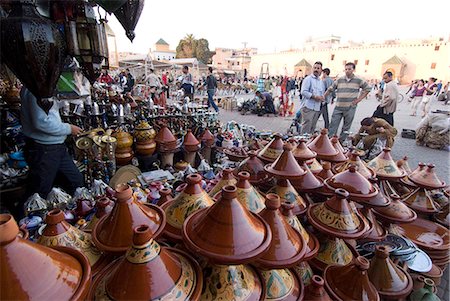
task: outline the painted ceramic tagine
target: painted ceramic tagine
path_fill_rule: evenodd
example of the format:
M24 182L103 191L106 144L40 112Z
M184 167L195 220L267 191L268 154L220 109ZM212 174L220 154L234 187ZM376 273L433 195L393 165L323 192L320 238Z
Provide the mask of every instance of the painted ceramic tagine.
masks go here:
M311 283L305 287L305 291L304 300L313 301L332 301L331 297L329 296L324 287L325 282L324 282L323 278L317 275L313 275L315 276L312 276Z
M373 169L378 177L383 180L393 180L402 178L406 176L406 172L398 167L396 163L393 159L391 155L391 149L386 147L385 147L381 153L375 158L368 162L367 167Z
M153 233L147 225L141 225L134 229L132 245L124 256L111 263L93 282L89 300L199 300L203 285L202 273L199 264L189 255L181 250L160 246L153 238Z
M251 151L248 153L249 157L242 161L237 168L233 171L234 176L237 176L239 172L244 171L248 172L250 175L249 182L253 185L258 185L262 182L268 180L269 176L264 169L264 163L257 157L257 153L255 151Z
M365 258L360 256L353 260L350 264L344 266L336 265L329 266L325 269L324 274L325 286L328 293L332 298L334 300L338 300L342 301L349 300L356 300L379 301L380 297L375 286L371 282L368 277L369 261Z
M300 164L306 161L316 158L317 154L317 153L309 149L307 145L306 144L306 140L304 139L300 139L296 147L292 151L293 154L295 158Z
M413 171L412 170L409 165L408 160L409 159L408 156L405 156L401 159L396 161L397 166L401 169L402 169L408 174L409 174Z
M290 301L303 300L304 292L304 286L299 275L292 269L272 269L270 270L259 270L265 285L264 300L283 300Z
M333 171L336 173L339 173L349 169L350 166L355 166L357 171L363 176L367 179L368 179L375 176L375 172L371 169L366 166L365 162L361 160L357 152L353 150L350 154L349 159L345 162L338 164L333 167Z
M428 164L426 168L424 167L417 169L408 176L408 178L418 186L425 189L438 189L446 187L447 185L445 182L439 179L434 170L435 166L434 164Z
M322 162L323 169L316 175L318 179L322 181L328 178L331 178L334 174L332 170L331 162L327 161L323 161L323 164Z
M317 154L316 158L327 161L332 161L331 159L335 156L339 154L339 152L334 146L330 140L328 136L328 130L324 128L323 128L318 136L312 140L312 141L307 144L308 148L313 151Z
M314 175L307 165L308 164L304 162L302 166L303 170L305 171L304 175L298 178L294 178L290 181L297 191L302 192L313 192L317 191L323 187L324 186L320 179Z
M234 185L237 183L237 179L233 176L233 169L231 168L225 168L221 171L217 184L207 193L211 196L214 196L221 191L222 187L229 185Z
M94 242L98 249L107 253L115 254L119 255L125 253L131 244L133 235L133 229L139 225L143 224L148 225L155 238L161 233L164 227L166 217L162 209L153 204L141 204L134 199L131 187L126 184L118 184L116 187L116 192L115 196L117 200L111 212L107 215L101 218L95 226L92 232L92 237Z
M309 204L297 191L292 185L290 181L286 179L281 179L277 179L277 183L269 192L277 194L282 200L288 203L293 205L293 214L297 215L301 215L305 213Z
M258 213L265 208L264 197L249 183L250 175L248 172L243 171L238 174L238 181L236 185L237 189L237 198L241 203L243 205L249 210L255 213ZM215 196L220 197L220 193Z
M433 214L439 212L440 206L436 203L434 201L429 191L422 188L418 188L411 193L411 194L406 197L402 199L402 202L415 211L420 214Z
M85 232L90 233L95 226L102 217L110 213L111 212L114 205L114 202L110 200L110 199L106 197L103 197L96 201L95 208L95 213L87 224L82 230Z
M281 154L283 152L283 148L284 142L283 144L282 136L279 134L275 134L273 139L258 153L258 158L262 160L266 164L274 162Z
M181 235L183 224L188 216L203 208L211 206L214 202L212 199L201 186L202 177L198 174L191 174L186 177L186 184L180 194L177 195L174 199L163 204L162 207L166 214L167 222L164 233L165 236L174 241L181 241L182 237Z
M417 214L403 203L398 195L391 195L390 197L391 201L389 205L385 207L374 208L373 211L376 217L380 219L380 221L387 223L410 223L417 219Z
M2 300L32 299L41 300L82 300L86 299L91 280L91 268L88 259L80 252L73 248L59 246L52 248L46 247L18 237L19 229L16 222L10 214L0 214L0 256L1 262L0 281L1 285L0 296Z
M264 167L265 171L274 176L278 178L290 179L294 179L302 177L306 173L300 166L297 162L292 153L292 147L290 143L286 143L283 148L282 154L271 164L269 164Z
M379 295L384 299L391 300L398 300L406 297L411 293L413 286L413 282L411 276L405 270L393 263L389 257L389 252L387 248L383 246L376 246L375 257L372 258L368 272L368 277L378 291Z
M135 142L136 153L140 155L147 156L151 156L154 152L156 148L156 143L154 139L156 135L156 131L150 126L148 122L142 121L136 126L135 126L133 135Z

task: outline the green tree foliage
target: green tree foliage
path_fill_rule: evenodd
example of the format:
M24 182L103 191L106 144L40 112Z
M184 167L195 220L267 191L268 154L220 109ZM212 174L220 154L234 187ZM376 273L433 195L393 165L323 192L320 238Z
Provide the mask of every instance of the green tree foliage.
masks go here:
M209 50L209 43L207 39L199 38L201 39L196 39L193 34L188 34L181 40L176 48L176 58L190 58L195 57L200 61L206 64L211 63L212 57L215 53Z

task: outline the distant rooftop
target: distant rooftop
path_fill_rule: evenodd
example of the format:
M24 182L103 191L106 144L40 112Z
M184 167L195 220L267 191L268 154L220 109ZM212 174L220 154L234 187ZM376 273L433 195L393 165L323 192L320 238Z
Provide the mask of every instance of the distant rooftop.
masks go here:
M156 45L170 45L168 43L161 38L156 42Z

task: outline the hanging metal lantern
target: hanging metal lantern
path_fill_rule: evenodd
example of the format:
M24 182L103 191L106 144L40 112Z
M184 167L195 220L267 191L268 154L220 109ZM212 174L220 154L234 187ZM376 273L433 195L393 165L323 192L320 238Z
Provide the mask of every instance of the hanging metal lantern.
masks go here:
M97 79L100 74L101 68L105 69L109 68L108 63L108 49L106 32L104 22L102 20L99 24L97 21L92 4L85 1L78 1L75 8L75 13L73 18L67 20L65 27L68 53L76 58L82 68L84 74L92 84Z
M2 18L0 22L0 32L1 36L0 45L0 50L3 61L17 77L38 99L52 97L55 88L61 72L62 65L65 55L65 43L63 35L51 21L40 16L34 4L34 1L27 0L11 1L11 10L7 18Z
M135 37L134 30L136 26L142 12L144 5L145 0L127 0L125 4L115 11L114 14L117 18L125 30L128 38L132 41Z
M95 0L95 2L109 13L113 13L119 8L123 5L124 5L127 0Z

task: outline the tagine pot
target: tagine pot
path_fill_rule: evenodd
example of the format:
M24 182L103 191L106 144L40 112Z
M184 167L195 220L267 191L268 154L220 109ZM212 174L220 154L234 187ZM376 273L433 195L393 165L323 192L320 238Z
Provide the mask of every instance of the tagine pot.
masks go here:
M437 176L434 170L435 166L434 164L428 164L427 167L417 172L411 173L408 177L410 180L420 187L428 189L438 189L446 187L447 185L445 182L440 180Z
M251 262L260 257L269 248L272 238L272 234L269 226L259 215L248 210L237 200L237 187L229 185L222 188L222 195L211 207L200 209L188 217L183 225L183 240L186 247L193 253L208 258L211 262L219 264L243 264Z
M368 276L369 262L366 258L359 256L350 264L343 266L334 265L326 268L324 272L324 277L326 290L333 300L356 300L379 301L380 297L375 286L371 282Z
M203 278L199 264L189 255L183 251L167 247L161 247L153 238L153 232L146 224L134 228L132 244L124 256L111 263L94 281L90 294L90 300L198 300L202 290Z
M344 162L348 160L348 157L344 154L344 150L342 146L339 141L339 139L337 136L333 136L330 140L334 148L336 149L337 153L336 155L329 157L326 161L332 162L335 163L339 163ZM322 158L322 160L326 160L324 159Z
M297 191L302 192L312 192L316 191L324 186L322 182L314 175L307 165L307 163L303 163L302 167L305 172L305 174L299 178L295 178L290 181Z
M301 165L303 166L307 166L310 171L315 175L319 174L323 169L323 167L316 158L306 161L302 162L306 164Z
M258 213L265 208L265 201L263 196L253 187L249 181L251 175L247 172L243 171L244 172L239 172L238 176L238 180L236 184L237 190L237 198L241 203L244 206L249 210L255 213ZM215 197L215 199L220 197L220 191Z
M315 276L312 276L311 283L305 287L305 289L304 300L313 301L332 301L331 297L329 296L324 287L325 282L324 282L323 278L317 275L313 275Z
M158 206L162 206L164 204L172 201L173 200L172 195L172 190L169 188L163 188L159 190L160 197L157 203Z
M145 144L149 141L153 140L156 136L156 131L151 127L149 123L145 121L141 121L136 127L135 125L133 136L136 143Z
M208 128L206 128L199 137L198 140L202 142L205 146L210 148L214 146L215 142L215 138Z
M338 164L333 167L333 172L335 173L339 173L348 170L351 165L355 166L357 171L363 176L367 179L368 179L375 176L376 175L374 171L366 166L366 165L360 158L357 152L353 150L350 154L349 159L345 162Z
M413 282L411 277L407 271L392 262L389 256L389 252L385 246L376 246L375 257L372 258L368 272L368 277L378 291L378 292L383 299L396 300L407 297L411 293L413 286Z
M297 145L292 151L293 154L295 158L299 163L300 164L306 161L316 158L317 155L318 154L308 148L306 144L306 140L304 139L300 139L298 144Z
M381 153L375 158L368 162L367 167L373 169L378 177L382 179L392 180L395 179L399 179L406 176L406 172L398 167L396 163L393 159L391 155L391 149L386 147L385 147Z
M164 125L160 129L155 137L155 141L157 142L157 148L159 152L174 152L177 147L177 141L175 137L172 133L168 128L168 127Z
M401 159L396 161L397 166L401 169L402 169L408 174L410 174L412 171L409 165L408 160L409 159L408 156L405 156Z
M0 278L1 287L0 296L2 300L32 299L41 300L85 300L91 283L91 268L88 259L76 249L58 246L53 248L46 247L18 237L19 229L16 222L10 214L0 214L0 257L1 261Z
M271 164L266 165L264 168L266 172L278 178L291 179L297 179L301 177L306 173L300 166L297 162L293 155L291 150L292 148L291 144L287 143L283 146L283 151L281 155Z
M293 204L294 208L293 209L293 215L301 215L305 213L309 205L308 201L303 198L296 190L292 185L290 181L286 179L277 179L277 183L275 187L272 188L269 192L277 194L283 201L288 203Z
M324 160L322 164L323 168L316 176L316 177L323 181L324 180L328 178L331 178L334 174L332 170L331 162L325 161Z
M193 136L192 130L188 129L186 135L184 136L183 147L186 152L195 152L199 150L200 148L200 143L194 135Z
M198 174L191 174L186 177L186 182L187 184L183 190L171 201L165 202L161 207L165 212L167 220L164 235L170 239L177 242L182 240L182 230L183 224L188 216L201 209L211 206L214 202L212 198L208 195L201 185L202 177Z
M112 211L114 204L110 199L106 197L103 197L96 201L95 206L95 213L91 218L91 220L87 223L86 227L82 229L85 232L90 233L94 227L102 217L108 214Z
M234 185L237 183L237 179L233 176L233 169L231 168L226 168L221 171L222 172L218 175L219 177L217 184L210 190L208 194L211 196L215 196L216 194L220 192L223 187L229 185Z
M283 151L283 147L284 143L283 142L282 137L280 134L276 134L272 140L258 153L258 158L264 162L265 164L272 163L281 155Z
M436 285L434 281L432 279L426 278L419 276L421 282L422 281L423 282L422 287L418 289L414 289L414 291L410 294L409 299L412 301L440 301L441 299L435 294L434 290L436 289L435 285Z
M436 204L428 191L423 188L418 188L405 198L400 200L405 204L412 209L417 213L424 214L433 214L439 212L440 206Z
M383 241L386 237L388 233L386 229L377 221L376 217L373 212L373 209L364 206L363 208L359 209L362 215L365 216L368 221L373 225L371 230L366 233L363 240L366 241Z
M373 212L377 218L388 223L410 223L417 219L417 214L407 206L401 201L399 195L391 195L390 197L391 201L389 205L385 207L373 208Z
M299 275L292 269L273 269L269 270L259 270L265 286L265 296L264 300L281 300L292 301L303 300L304 292L304 286Z
M313 151L317 154L316 158L322 160L328 161L332 161L333 157L334 157L339 154L339 153L334 146L328 136L328 130L324 128L323 128L318 136L313 139L312 141L307 144L308 148Z
M116 148L115 153L115 158L117 165L122 166L129 165L134 156L132 148L130 147L126 147L128 148L124 148L120 149Z
M164 227L166 217L163 210L155 205L149 204L140 204L133 196L132 190L130 186L126 184L118 184L115 189L116 191L115 197L117 198L113 209L109 214L101 218L95 226L92 232L92 237L95 245L102 251L115 255L120 255L125 253L128 249L132 242L133 236L133 229L140 225L148 225L154 237L157 237L162 231Z
M257 153L255 151L251 151L248 153L249 157L242 161L239 165L234 171L233 173L236 177L240 171L244 171L249 172L250 176L249 182L253 185L257 185L263 182L269 178L269 175L265 172L264 167L264 163L257 157Z

